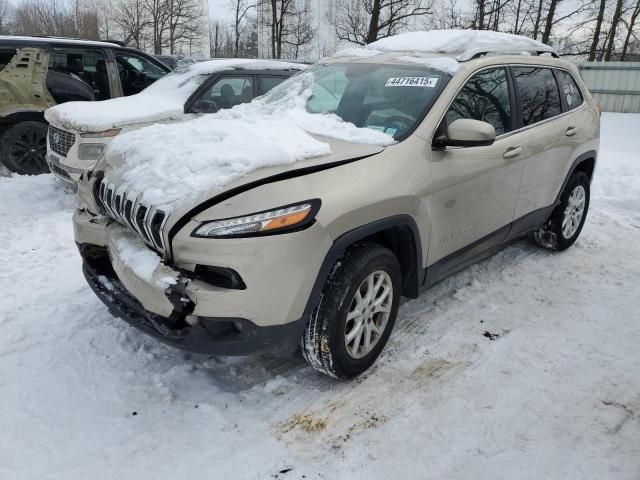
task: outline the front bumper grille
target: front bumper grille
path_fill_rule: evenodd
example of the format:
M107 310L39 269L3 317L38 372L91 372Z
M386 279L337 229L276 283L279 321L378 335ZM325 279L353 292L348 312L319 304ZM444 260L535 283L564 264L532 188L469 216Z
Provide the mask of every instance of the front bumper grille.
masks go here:
M146 243L157 251L164 255L166 248L163 232L168 216L165 212L141 201L131 193L119 188L103 179L96 190L96 201L107 215L124 226L133 229Z
M75 144L75 134L49 125L48 135L49 145L52 150L59 155L66 157L70 149Z

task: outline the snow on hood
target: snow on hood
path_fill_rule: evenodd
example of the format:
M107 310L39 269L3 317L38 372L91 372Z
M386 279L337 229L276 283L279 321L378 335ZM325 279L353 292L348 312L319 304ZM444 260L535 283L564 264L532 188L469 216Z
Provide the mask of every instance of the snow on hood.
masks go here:
M106 172L106 178L132 194L153 205L171 211L182 202L191 201L206 192L221 191L233 181L261 168L292 164L297 161L331 154L331 145L313 136L318 136L358 143L385 146L395 143L394 137L378 131L357 127L332 114L311 114L306 111L306 102L311 95L314 79L311 74L301 74L279 85L266 95L248 104L242 104L231 109L174 124L158 124L122 134L114 138L104 158L112 168Z
M289 69L304 70L304 65L278 61L239 59L213 60L189 65L175 70L155 82L141 92L135 95L96 102L68 102L46 110L45 117L49 123L77 130L96 132L137 124L179 119L184 115L184 103L210 75L217 72L234 69L254 70L259 69Z
M552 48L535 40L522 36L500 32L468 30L431 30L405 33L381 39L366 46L365 48L381 52L394 52L409 51L427 53L458 54L457 59L461 61L469 60L477 53L483 51L507 51L530 50L554 52Z

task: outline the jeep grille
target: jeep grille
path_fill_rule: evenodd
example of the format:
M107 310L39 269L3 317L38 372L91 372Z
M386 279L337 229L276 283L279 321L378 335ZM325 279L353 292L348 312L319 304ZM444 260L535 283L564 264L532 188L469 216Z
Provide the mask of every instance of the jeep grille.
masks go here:
M72 147L75 142L75 134L49 125L48 135L49 139L49 145L52 150L59 155L66 157L70 148Z
M96 200L102 209L104 213L122 225L133 230L150 246L160 253L164 254L166 250L163 234L163 229L168 217L165 212L143 202L131 195L126 190L118 189L112 184L102 180L96 191Z

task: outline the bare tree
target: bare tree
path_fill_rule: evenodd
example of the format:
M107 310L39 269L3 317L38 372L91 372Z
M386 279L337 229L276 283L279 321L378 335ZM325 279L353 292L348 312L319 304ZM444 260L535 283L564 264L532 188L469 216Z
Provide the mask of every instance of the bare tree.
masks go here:
M615 41L616 31L622 15L622 8L623 0L617 0L615 10L612 18L610 30L608 34L608 43L605 51L604 58L605 62L610 60L614 50L614 45Z
M359 44L366 44L371 43L379 39L394 35L406 28L410 19L432 13L433 2L426 0L338 0L336 4L336 12L334 17L330 19L339 39Z
M296 59L300 56L308 53L307 47L311 45L315 37L316 32L311 23L311 12L305 8L301 11L294 12L291 24L288 29L288 34L284 36L283 41L287 46L290 51L289 57Z
M588 59L591 61L595 60L598 45L603 22L606 4L606 0L600 0L600 3L598 13L596 20L595 31L594 31Z
M165 44L169 49L170 54L175 54L179 44L185 42L190 44L196 39L202 35L202 23L203 13L197 0L166 0L166 37Z
M629 48L630 42L638 17L640 14L640 0L638 0L633 8L630 19L627 23L627 33L624 42L620 58L621 61L624 61Z
M113 16L114 23L121 29L123 36L123 40L126 44L131 45L139 49L143 48L145 42L146 30L151 23L149 18L147 9L145 7L145 0L121 0L114 9Z
M240 39L246 25L247 15L250 11L252 9L256 8L256 3L253 3L249 0L229 0L229 8L232 9L234 16L233 26L234 32L234 56L238 56Z

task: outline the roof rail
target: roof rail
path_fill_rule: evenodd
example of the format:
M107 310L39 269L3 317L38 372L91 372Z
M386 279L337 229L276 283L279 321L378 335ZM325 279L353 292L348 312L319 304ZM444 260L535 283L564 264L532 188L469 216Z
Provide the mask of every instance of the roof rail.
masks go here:
M493 46L490 49L473 47L466 50L456 57L458 61L466 61L486 55L499 54L523 54L536 55L540 56L544 54L549 54L555 58L560 58L559 54L551 47L547 46L530 49L514 48L513 46L505 45L504 48Z

